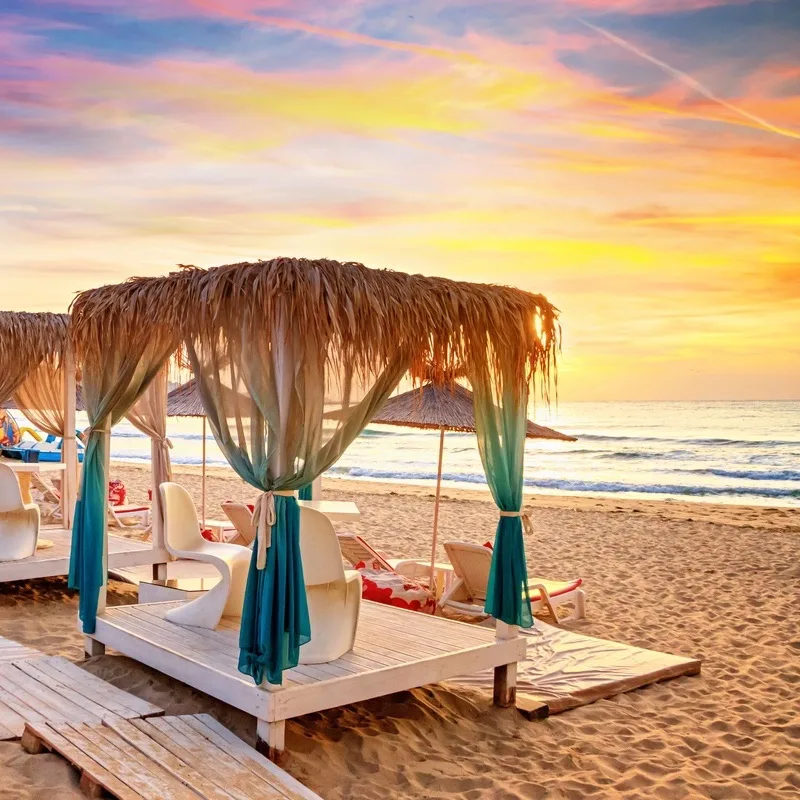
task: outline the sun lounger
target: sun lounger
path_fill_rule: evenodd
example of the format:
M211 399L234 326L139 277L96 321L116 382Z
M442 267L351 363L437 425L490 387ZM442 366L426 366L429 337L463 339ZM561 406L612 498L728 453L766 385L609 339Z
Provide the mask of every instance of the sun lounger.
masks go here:
M416 580L427 578L426 567L419 562L411 559L391 559L373 548L363 537L355 534L343 534L338 535L342 556L353 566L362 562L366 568L391 571Z
M250 546L256 538L256 531L252 521L253 508L244 503L228 501L222 504L222 509L235 528L238 535L229 541L233 543L246 546Z
M462 542L446 542L444 546L455 572L456 579L449 590L444 594L440 602L440 607L449 607L465 614L485 614L484 605L493 552L490 547ZM563 621L582 619L585 615L585 592L581 589L582 579L567 581L558 581L528 576L529 593L533 614L547 609L555 621L559 621L555 609L559 606L569 603L575 605L572 614Z

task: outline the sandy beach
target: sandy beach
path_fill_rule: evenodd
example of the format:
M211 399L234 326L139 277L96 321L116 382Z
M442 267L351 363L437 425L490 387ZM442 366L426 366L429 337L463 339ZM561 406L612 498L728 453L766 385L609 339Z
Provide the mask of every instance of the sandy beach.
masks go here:
M797 716L800 613L798 609L800 511L783 508L539 496L528 498L536 535L526 543L530 575L585 578L588 618L574 626L580 632L703 659L703 675L666 682L536 722L527 722L516 711L495 709L486 694L466 689L431 687L292 720L287 727L286 770L325 798L570 798L715 798L719 800L790 797L800 792L800 727ZM326 499L355 499L363 518L341 527L360 533L393 556L429 556L433 500L431 490L393 484L327 480L323 489ZM0 633L47 652L81 660L81 641L75 626L76 600L63 579L0 585ZM207 711L251 743L255 725L247 716L119 655L104 655L84 663L88 670L175 713ZM0 743L0 798L78 798L77 774L57 755L26 756L17 742ZM482 542L492 538L496 516L488 492L444 490L439 538ZM255 493L226 470L211 470L207 494L208 516L219 517L223 499L251 499ZM132 502L145 499L149 474L131 465L114 464L111 473L126 482ZM199 470L182 467L175 475L200 501ZM110 603L135 602L135 588L113 581L109 595Z

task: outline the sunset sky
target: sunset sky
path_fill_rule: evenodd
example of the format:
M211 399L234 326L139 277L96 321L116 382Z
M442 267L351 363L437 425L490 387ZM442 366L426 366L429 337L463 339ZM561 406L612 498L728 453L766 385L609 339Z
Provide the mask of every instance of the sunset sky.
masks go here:
M65 310L75 291L137 275L164 273L180 262L205 266L284 255L323 257L468 280L500 282L543 293L561 309L564 339L559 381L561 400L800 398L800 2L796 0L343 0L0 0L0 307L18 310Z

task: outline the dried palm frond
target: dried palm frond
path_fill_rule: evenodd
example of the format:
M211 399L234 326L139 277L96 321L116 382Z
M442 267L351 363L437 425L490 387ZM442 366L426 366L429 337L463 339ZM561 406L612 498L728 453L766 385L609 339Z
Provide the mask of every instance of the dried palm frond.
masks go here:
M358 263L316 259L277 258L269 261L228 265L206 270L188 266L165 277L141 278L80 293L72 305L73 327L77 352L82 360L94 358L105 346L125 346L126 341L145 336L163 341L198 340L212 345L233 331L270 340L276 335L273 320L280 316L324 350L327 358L366 373L391 360L402 349L409 354L413 379L449 383L454 375L488 372L517 391L537 380L542 394L547 397L555 369L560 333L557 309L543 296L504 286L479 284L385 270L369 269Z
M70 333L70 315L44 312L38 313L2 311L0 315L0 393L0 401L7 399L17 386L43 362L47 360L55 366L59 366L66 349Z

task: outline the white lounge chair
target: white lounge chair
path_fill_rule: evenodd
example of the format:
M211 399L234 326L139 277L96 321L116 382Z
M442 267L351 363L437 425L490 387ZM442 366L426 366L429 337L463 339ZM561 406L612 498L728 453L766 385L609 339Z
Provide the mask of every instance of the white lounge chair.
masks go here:
M300 546L312 634L309 642L300 648L300 664L324 663L337 659L353 648L358 622L361 599L361 577L358 572L344 569L339 541L331 522L323 513L307 508L300 508Z
M253 511L247 504L243 503L227 501L222 503L222 508L224 512L237 531L237 537L231 540L232 542L246 546L250 546L256 538L256 530L252 520Z
M30 557L36 552L40 521L40 511L35 503L24 504L18 480L13 470L3 463L0 467L0 561L13 561Z
M446 542L444 546L457 578L440 600L440 607L449 607L466 614L485 614L484 607L493 551L489 547L466 542ZM555 609L560 606L571 602L574 607L572 614L561 621L581 619L585 617L585 592L581 589L582 579L570 581L556 581L529 576L528 583L532 612L536 613L546 609L555 621L559 621Z
M368 569L387 570L412 579L423 581L427 584L429 576L429 567L422 561L411 559L398 559L388 558L382 553L373 548L364 538L356 534L338 534L339 543L343 557L353 566L360 563L364 563Z
M223 615L240 617L243 603L251 554L249 549L234 544L210 542L203 538L193 501L187 491L176 483L165 482L159 486L165 517L165 545L169 553L176 558L195 560L212 564L218 569L221 575L221 581L199 598L168 612L165 619L175 623L211 629L215 629Z

